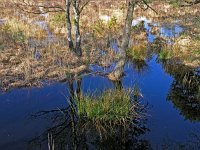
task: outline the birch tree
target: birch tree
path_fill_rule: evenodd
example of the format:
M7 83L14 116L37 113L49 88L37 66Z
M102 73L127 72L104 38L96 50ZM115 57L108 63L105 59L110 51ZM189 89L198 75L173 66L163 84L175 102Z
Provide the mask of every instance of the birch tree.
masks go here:
M29 0L31 1L25 0L16 0L14 2L18 8L19 8L25 12L30 13L38 14L42 14L52 12L65 12L66 14L66 23L67 37L68 45L69 49L77 54L77 56L82 56L81 42L80 23L80 19L81 13L85 7L90 1L91 0L65 0L65 5L62 3L49 2L47 3L39 3L38 1L34 0ZM72 35L72 22L71 18L74 18L74 23L73 23L75 31L75 37L73 40ZM43 11L41 12L38 8L42 8Z
M120 54L119 52L120 57L118 61L115 66L114 70L108 75L108 78L112 80L120 80L120 79L123 75L123 71L126 59L126 50L128 49L130 37L131 35L132 22L133 18L134 8L137 6L139 6L141 9L146 10L150 8L152 10L156 13L158 13L149 5L148 4L146 0L127 0L127 9L125 22L123 31L122 42L120 48Z
M81 0L66 0L66 15L67 31L67 37L68 43L70 50L73 50L78 56L82 56L81 42L80 25L80 17L81 13L84 8L89 2L91 0L86 0L81 6ZM70 17L71 17L70 11L71 5L74 13L74 18L75 34L75 46L72 38L72 25Z

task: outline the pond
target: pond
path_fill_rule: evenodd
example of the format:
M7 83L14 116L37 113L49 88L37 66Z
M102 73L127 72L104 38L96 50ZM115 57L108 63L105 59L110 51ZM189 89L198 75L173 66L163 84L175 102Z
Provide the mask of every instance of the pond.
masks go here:
M136 145L129 146L129 149L196 149L200 148L200 108L199 91L200 73L198 69L192 69L180 64L173 63L172 61L159 61L157 54L153 53L147 60L140 62L135 62L127 60L124 69L124 75L121 82L123 88L134 88L136 85L140 90L142 94L139 103L145 107L145 119L143 123L145 128L141 133L137 133L134 140ZM58 83L46 84L41 88L35 88L37 87L12 89L9 92L0 92L0 149L4 150L23 149L48 149L48 134L42 134L46 133L56 126L59 127L58 118L63 114L58 110L63 110L67 109L69 105L66 97L70 96L69 82ZM81 80L81 91L84 93L93 93L116 87L114 83L104 76L91 74L85 74ZM71 129L62 129L57 134L58 139L54 141L59 149L70 149L71 136L68 131ZM160 28L163 37L168 37L180 34L183 29L175 23L173 26L163 25ZM108 138L105 144L101 149L125 149L113 144ZM90 67L91 72L107 72L111 68L104 68L91 64ZM90 137L91 141L85 143L88 149L100 149ZM149 41L153 42L155 38L149 31L148 37ZM73 84L74 88L78 86L74 80ZM145 28L149 30L148 24L145 24ZM61 125L64 119L60 119ZM185 82L186 78L190 83Z

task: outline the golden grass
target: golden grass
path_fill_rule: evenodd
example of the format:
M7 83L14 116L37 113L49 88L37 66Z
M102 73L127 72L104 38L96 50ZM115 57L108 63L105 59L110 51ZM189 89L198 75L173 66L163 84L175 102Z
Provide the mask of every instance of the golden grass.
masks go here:
M82 34L84 38L83 37L84 49L88 49L84 53L84 57L80 60L64 46L54 44L53 46L39 47L42 57L40 60L35 60L33 55L34 53L34 49L30 49L29 51L23 51L21 45L13 44L10 48L9 44L13 42L12 38L18 43L22 42L26 44L29 37L33 37L39 39L45 37L46 35L45 31L38 26L21 20L17 17L15 15L16 8L12 6L7 5L8 1L6 0L1 0L3 13L0 14L0 18L7 18L7 23L0 27L1 36L0 37L0 47L0 79L3 86L7 88L18 86L37 84L40 79L61 79L65 77L66 72L76 72L76 73L85 68L83 65L94 62L107 65L109 63L104 63L105 61L110 63L115 56L115 55L106 45L105 39L111 37L115 39L121 39L122 32L121 24L113 18L112 20L106 23L101 22L98 17L98 9L93 10L93 5L89 10L85 9L82 16L81 27L86 27L82 33L86 33L87 31L91 31L91 38L84 37L87 34ZM196 62L199 58L199 41L194 41L191 47L186 52L181 52L177 45L173 47L173 53L174 57L181 57L184 63L189 63ZM136 43L128 52L133 59L138 59L145 60L146 56L146 45ZM56 31L56 26L61 22L58 22L64 18L61 17L53 18L55 14L51 14L50 17L49 23L52 29ZM166 17L169 15L163 12L161 7L157 7L161 12L160 17L151 15L147 12L137 13L146 17L152 16L156 20L162 21L162 16ZM97 47L107 52L107 56L99 57L98 51L95 51ZM145 31L141 35L139 33L137 38L132 40L145 41L146 37ZM196 14L196 6L186 9L186 13ZM177 16L181 15L178 9L174 9L172 14L179 14ZM58 27L62 29L65 24L63 21ZM166 11L171 13L171 8L166 7ZM199 63L195 63L195 67L199 65ZM168 18L174 18L172 15ZM191 10L195 7L195 11ZM50 21L54 20L54 24ZM63 64L60 66L60 61ZM155 7L159 6L158 3ZM91 10L92 13L88 14ZM57 32L61 34L61 31ZM198 33L199 31L197 27Z
M23 38L26 38L23 40L26 40L31 37L39 38L39 39L44 37L46 36L46 32L37 25L36 25L32 23L28 23L24 21L16 19L17 18L15 18L7 20L5 24L1 26L3 27L1 29L0 31L6 33L4 34L9 34L14 38L20 38L18 37L14 37L18 35L17 34L21 33L23 34Z
M42 80L56 81L65 80L68 73L73 74L78 74L83 71L88 69L88 64L93 63L100 63L105 60L100 60L98 52L91 50L87 52L83 46L83 57L79 58L65 46L55 45L49 45L49 47L37 47L42 57L38 59L35 58L35 52L34 48L29 48L28 50L24 50L20 47L16 48L8 48L0 52L0 75L1 87L5 90L15 87L28 86L40 86Z
M138 43L137 45L133 45L132 47L127 50L127 55L130 59L137 60L144 60L146 59L148 55L147 50L147 45L143 43Z

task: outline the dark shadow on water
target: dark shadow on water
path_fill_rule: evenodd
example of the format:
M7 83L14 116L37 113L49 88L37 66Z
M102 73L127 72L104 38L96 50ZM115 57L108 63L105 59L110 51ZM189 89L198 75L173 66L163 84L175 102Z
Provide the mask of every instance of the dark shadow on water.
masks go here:
M165 132L157 133L158 128L165 125L166 120L172 124L174 120L179 120L173 126L166 129L170 134L175 131L174 126L184 131L185 124L192 129L200 125L192 123L199 123L200 119L200 73L198 69L192 69L180 64L177 60L170 60L162 61L154 59L155 53L147 50L147 58L144 60L126 60L125 67L122 67L123 75L122 79L115 82L112 82L104 75L112 71L116 64L114 63L107 68L92 64L90 66L90 72L101 72L101 75L97 74L91 74L83 75L83 78L79 77L76 81L69 80L67 84L60 83L49 88L45 87L39 90L32 88L28 89L17 89L4 94L0 93L0 108L2 125L0 123L2 138L0 135L1 143L0 148L8 148L18 145L27 145L20 139L30 139L28 149L48 149L48 144L51 150L53 146L57 149L117 149L151 149L156 147L152 143L158 140L159 135L166 136ZM156 112L150 117L143 120L133 120L135 126L125 130L121 127L115 127L115 134L109 135L109 130L106 135L100 135L91 125L84 130L84 124L75 125L78 119L66 101L73 103L73 97L80 97L80 93L87 93L88 88L92 93L96 90L100 93L104 90L112 88L120 89L124 89L128 87L133 87L135 79L138 82L143 82L144 95L149 95L144 98L156 107L151 110ZM161 35L167 37L177 36L183 31L177 25L168 27L160 27ZM174 149L177 145L166 138L165 143L159 143L163 148ZM23 117L31 113L33 114L30 125L26 126L26 131L23 129L23 121L27 118ZM67 98L63 100L60 93L65 87L68 91ZM150 131L147 121L151 119L154 121L152 127L156 126L154 131ZM36 123L39 127L41 120L48 124L48 129L45 125L31 130ZM149 42L153 42L157 38L149 32L148 37ZM118 52L117 42L115 41L111 48ZM161 37L157 39L160 47L156 47L157 51L162 45ZM28 131L37 132L37 136L30 133L30 137ZM153 136L145 137L149 130ZM12 132L14 138L6 138ZM198 132L196 141L200 141ZM187 141L184 144L180 143L180 147L186 145ZM167 108L163 114L161 109ZM182 141L181 134L177 136ZM172 106L169 106L167 102L171 102ZM14 119L16 114L19 120ZM181 114L177 115L175 109ZM35 47L34 41L30 41ZM23 96L28 93L31 96ZM48 93L51 96L43 96ZM177 126L178 123L184 126ZM184 116L185 121L181 120ZM23 137L17 136L23 134ZM166 117L170 115L170 119ZM15 141L19 140L19 144ZM54 98L58 101L53 101ZM171 111L171 114L167 113ZM40 133L38 130L42 130ZM13 142L15 144L9 144ZM19 132L15 131L22 130ZM189 130L186 134L190 132Z
M197 69L195 69L173 62L173 60L170 60L166 61L162 61L163 68L164 68L167 73L168 73L174 78L169 91L168 93L167 100L171 101L176 109L178 109L183 116L187 119L191 121L194 121L199 122L200 120L200 71Z
M149 66L148 65L146 61L144 60L131 60L132 66L133 64L133 69L139 74L141 74L147 71Z
M133 149L137 150L144 149L152 149L150 144L148 140L141 138L141 134L142 135L149 131L146 122L147 120L141 116L141 119L133 119L133 123L130 124L128 128L121 126L113 126L112 130L104 128L105 132L99 132L92 124L86 125L88 123L80 122L78 117L73 112L72 107L68 106L68 107L61 109L56 110L42 111L37 113L32 116L36 120L41 117L46 117L51 119L53 123L51 127L30 141L29 140L29 145L30 149L36 149L34 148L43 149L48 143L49 149L53 150L53 148L61 150L68 149L72 150L75 149L101 149L105 150L110 149L120 149L118 150L127 149ZM70 95L67 99L72 103L76 103L73 100L75 96L80 96L81 92L81 84L82 80L81 79L77 81L68 82L68 84ZM113 82L115 89L122 89L123 87L121 81ZM143 114L146 108L143 107L138 107L137 112ZM75 82L76 86L72 86Z

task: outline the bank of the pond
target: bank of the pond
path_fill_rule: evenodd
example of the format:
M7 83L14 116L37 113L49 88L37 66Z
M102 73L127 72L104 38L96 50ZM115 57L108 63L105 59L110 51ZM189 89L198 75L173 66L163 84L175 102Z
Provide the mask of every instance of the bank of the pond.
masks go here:
M13 8L13 4L9 6L15 10L8 10L4 3L2 6L5 12L2 14L3 21L1 25L1 36L2 42L0 42L0 87L5 90L15 87L34 86L41 86L44 80L52 80L56 81L65 80L69 74L78 74L84 70L88 71L90 64L98 65L104 67L109 67L115 62L118 57L117 51L119 51L120 40L122 36L123 20L118 18L123 18L125 12L125 8L117 9L123 3L113 2L98 2L98 6L93 1L84 11L81 19L82 35L82 41L83 57L79 58L66 47L66 40L65 35L55 33L53 29L60 27L65 27L65 18L63 13L57 13L36 15L32 15L18 12L17 8ZM157 14L151 10L143 11L137 6L133 22L133 31L131 35L130 47L126 54L134 61L143 62L148 57L149 53L146 49L151 49L163 60L170 59L191 67L195 68L199 67L199 60L200 56L199 51L199 21L198 8L199 4L188 7L180 8L175 8L165 2L158 1L151 3L159 13ZM92 10L96 10L91 18L87 16L88 10ZM112 46L113 41L116 41L115 46L118 50ZM5 16L6 12L9 12L6 19ZM149 43L154 44L151 48ZM113 3L112 7L107 5ZM169 16L167 12L171 12ZM103 19L108 18L107 21ZM105 6L109 8L107 10Z
M66 32L62 30L66 24L62 13L57 13L37 15L29 15L16 13L16 8L7 9L5 0L1 1L4 11L1 15L0 26L0 88L4 91L0 91L0 149L6 150L21 149L37 149L46 150L49 146L58 149L74 148L81 149L194 149L200 149L200 77L199 62L200 58L199 47L199 4L189 7L177 8L160 1L151 3L159 13L157 14L151 10L142 11L138 6L135 11L129 47L125 61L122 78L115 82L108 79L107 74L113 71L119 58L120 42L122 37L123 21L124 8L118 9L119 1L98 2L98 7L94 1L84 11L81 19L82 43L83 57L78 57L66 47ZM109 7L112 2L115 6ZM29 31L32 27L33 31Z
M163 146L172 148L176 148L181 145L194 149L199 147L198 142L199 132L200 125L199 122L199 103L197 95L198 94L199 76L194 70L182 67L176 65L172 66L168 63L158 63L155 56L146 62L146 67L142 71L138 72L138 67L130 61L126 63L125 70L126 75L121 79L121 87L126 88L135 88L135 83L142 93L143 98L138 101L139 103L148 104L145 114L146 116L146 121L140 123L134 122L134 124L139 126L142 130L135 130L137 135L130 136L137 144L142 145L148 148L155 148L159 147L161 150ZM39 143L43 149L47 149L47 132L51 132L57 146L62 146L71 145L72 129L66 126L65 117L62 112L69 114L68 103L65 96L70 97L70 87L71 83L57 83L55 84L47 85L42 88L32 88L12 89L9 93L0 93L0 119L1 117L0 132L1 137L0 144L0 148L5 150L10 149L25 149L30 143L27 141L31 141L37 137L36 143ZM74 80L73 85L74 90L79 86L81 91L87 95L88 91L92 95L96 92L112 88L115 88L115 84L105 77L89 75L83 77L79 85ZM87 134L87 140L86 145L91 147L99 145L94 143L95 139L91 138L93 134L97 135L91 127L91 132ZM111 137L106 140L109 143L101 145L104 146L108 145L116 147L118 142L119 144L121 139L112 139ZM32 146L38 147L38 145L31 142ZM190 83L185 83L186 77ZM116 95L109 95L114 98Z

